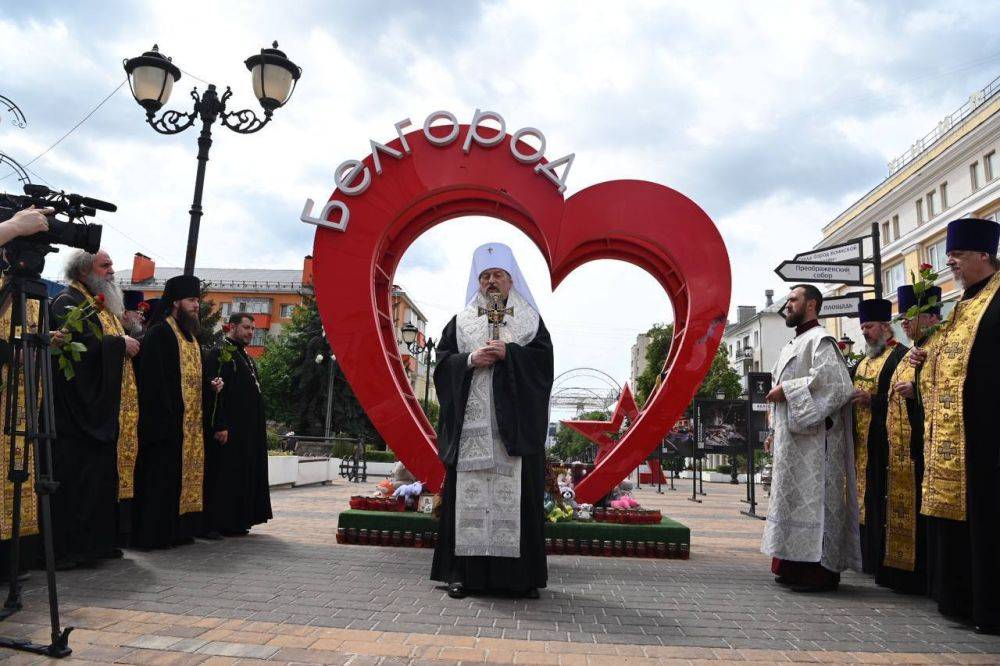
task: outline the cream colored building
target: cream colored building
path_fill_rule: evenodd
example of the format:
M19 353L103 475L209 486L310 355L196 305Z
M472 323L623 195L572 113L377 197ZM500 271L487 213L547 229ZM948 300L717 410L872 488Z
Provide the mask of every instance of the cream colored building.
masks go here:
M921 262L936 266L941 276L938 282L945 301L957 299L960 290L945 267L945 238L947 223L957 218L972 217L998 220L1000 210L1000 76L982 90L977 91L958 109L944 118L929 134L917 140L903 155L889 162L889 176L823 228L823 240L815 247L822 248L870 234L872 224L879 224L882 261L881 273L884 297L896 302L896 287L911 283L910 273L916 273ZM862 341L858 319L832 318L821 321L836 337L846 334L857 342ZM832 285L827 295L847 293L861 288ZM872 265L865 264L866 283L873 284ZM871 257L870 241L865 241L865 255Z

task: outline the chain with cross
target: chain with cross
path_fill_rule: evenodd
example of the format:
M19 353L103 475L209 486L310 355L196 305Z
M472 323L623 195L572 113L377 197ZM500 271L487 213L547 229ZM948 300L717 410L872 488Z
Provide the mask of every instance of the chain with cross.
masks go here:
M501 301L502 295L498 292L491 292L488 296L492 299L487 308L478 307L478 316L486 316L490 326L490 340L500 340L500 326L503 322L506 315L514 316L514 308L505 308Z

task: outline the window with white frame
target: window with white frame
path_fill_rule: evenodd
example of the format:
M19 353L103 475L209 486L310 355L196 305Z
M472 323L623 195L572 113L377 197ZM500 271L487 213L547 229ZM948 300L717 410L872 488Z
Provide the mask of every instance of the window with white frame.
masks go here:
M227 318L231 314L232 310L232 302L221 303L220 310L222 318Z
M945 252L946 244L945 238L938 241L926 247L926 263L930 264L938 273L945 268L947 257Z
M946 210L948 208L947 187L947 182L942 182L939 188L940 196L940 203L942 211Z
M280 313L280 318L290 318L292 315L297 304L291 303L281 304Z
M905 270L903 262L899 262L883 271L883 292L888 293L895 292L896 288L905 284Z
M898 240L900 236L900 232L899 215L893 215L892 220L892 227L894 238Z
M935 199L935 193L936 192L932 191L926 194L927 208L927 219L929 220L933 218L936 214Z
M992 181L997 175L995 168L995 151L991 151L991 152L983 156L984 173L986 182Z
M980 186L981 179L980 176L980 165L978 161L976 161L969 166L971 186L973 191L977 190Z
M270 314L271 310L271 299L263 298L242 298L238 299L234 299L232 306L232 312L244 312L252 314Z
M267 330L262 328L256 328L254 331L253 336L250 343L250 346L265 346L267 339Z
M881 245L886 245L890 243L891 239L889 231L889 221L884 221L881 226Z
M915 202L917 218L917 223L922 224L924 220L923 211L923 200L918 198Z

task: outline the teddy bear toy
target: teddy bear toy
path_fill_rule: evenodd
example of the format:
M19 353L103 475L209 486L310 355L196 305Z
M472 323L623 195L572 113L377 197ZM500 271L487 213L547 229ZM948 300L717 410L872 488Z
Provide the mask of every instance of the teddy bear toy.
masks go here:
M395 489L392 496L395 498L403 498L406 506L411 509L415 504L417 499L421 494L423 490L423 485L419 480L412 483L403 485Z
M575 508L577 504L575 500L575 491L572 486L564 485L559 488L561 497L563 501L563 505L570 508Z
M587 522L592 521L593 505L585 503L577 505L575 512L574 519L578 521Z

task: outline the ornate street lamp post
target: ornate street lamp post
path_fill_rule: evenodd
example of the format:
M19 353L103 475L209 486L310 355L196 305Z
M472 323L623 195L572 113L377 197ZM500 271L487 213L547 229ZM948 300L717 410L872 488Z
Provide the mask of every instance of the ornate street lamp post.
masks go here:
M333 390L335 381L336 357L333 353L327 354L320 353L315 358L316 365L322 365L325 361L329 360L328 371L328 380L324 436L328 441L332 435Z
M418 358L422 354L426 352L425 362L426 368L426 374L424 396L424 412L429 416L428 405L429 407L429 394L431 358L432 353L435 347L434 339L428 338L424 346L420 346L417 341L419 331L413 324L407 323L401 327L401 335L403 340L411 354Z
M191 212L184 271L185 275L193 275L202 208L202 199L205 171L212 142L211 127L219 119L224 126L240 134L250 134L258 131L271 120L274 111L288 102L301 75L301 68L290 61L274 41L272 49L264 49L246 60L245 65L251 73L253 90L264 111L263 121L250 109L231 112L226 110L226 103L233 94L229 86L220 97L214 84L209 84L207 89L201 96L195 87L190 94L195 103L190 114L172 110L164 111L157 120L154 115L168 102L174 83L181 78L180 70L154 46L151 51L123 62L135 100L146 110L146 121L157 132L163 134L177 134L192 126L199 119L203 122L198 142L198 164Z

